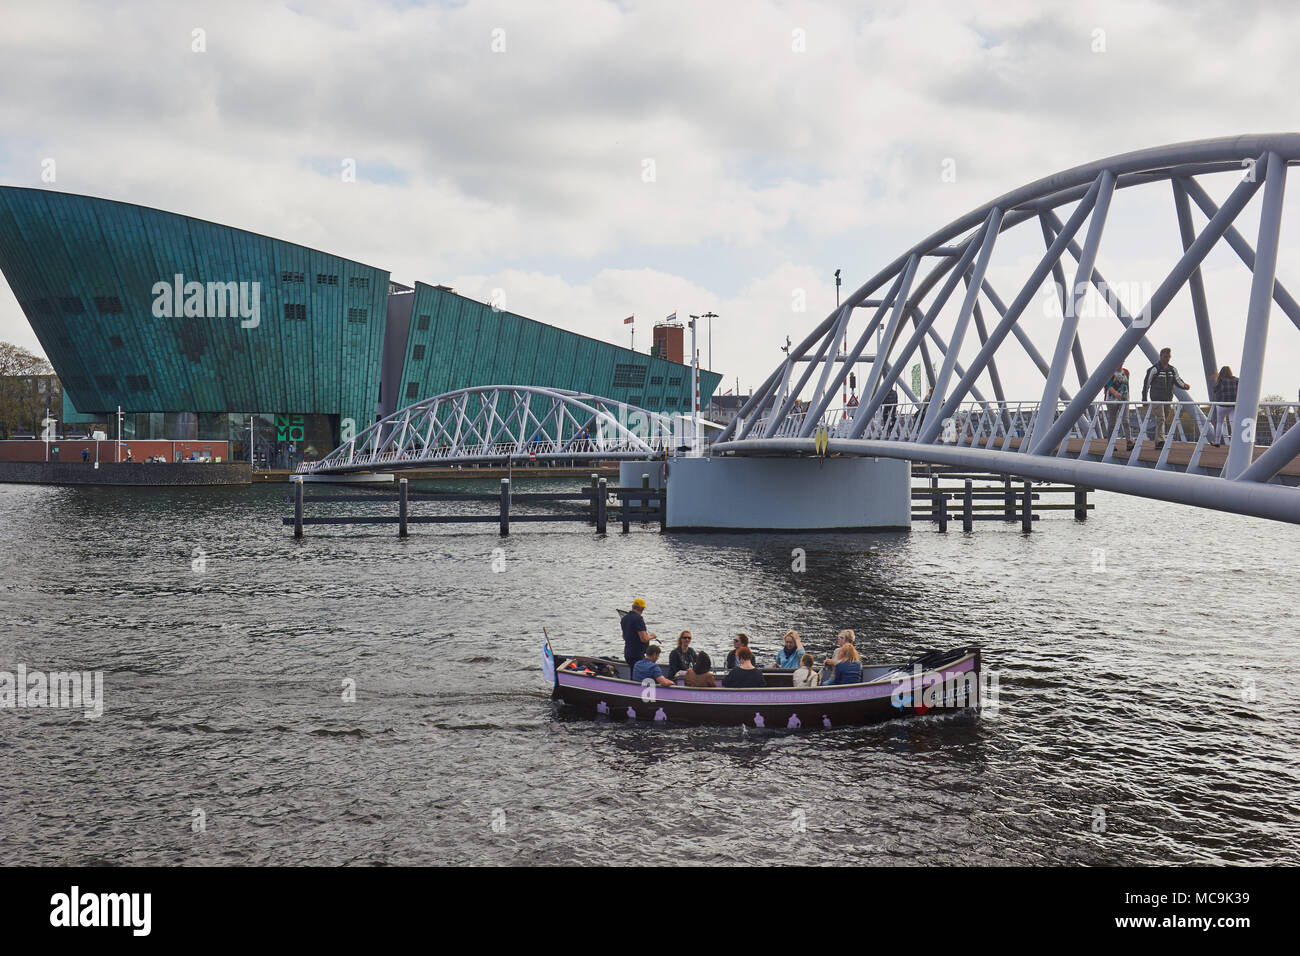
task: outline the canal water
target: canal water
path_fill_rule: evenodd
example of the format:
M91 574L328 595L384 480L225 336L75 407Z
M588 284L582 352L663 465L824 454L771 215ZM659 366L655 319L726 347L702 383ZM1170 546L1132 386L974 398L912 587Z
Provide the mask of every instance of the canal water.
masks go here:
M301 543L284 526L286 486L200 489L60 488L0 485L0 671L103 671L103 716L64 709L0 709L0 838L9 864L853 863L857 864L1274 863L1300 860L1300 743L1300 631L1293 527L1100 493L1086 523L1059 512L1023 536L1017 525L853 535L683 535L644 530L598 538L586 525L521 525L503 542L493 526L417 526L404 542L388 527L310 527ZM543 626L560 652L618 653L617 608L644 596L650 628L667 640L687 626L717 660L740 629L769 657L787 627L800 629L810 650L829 651L837 628L854 627L866 659L902 660L924 649L978 643L1000 686L997 716L930 717L869 728L805 732L655 726L573 719L550 703L539 665Z

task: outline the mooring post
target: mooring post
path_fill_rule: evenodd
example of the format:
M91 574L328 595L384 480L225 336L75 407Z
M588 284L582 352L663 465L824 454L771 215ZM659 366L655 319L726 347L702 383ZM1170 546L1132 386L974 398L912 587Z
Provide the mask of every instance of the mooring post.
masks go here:
M1011 482L1011 478L1009 474L1003 474L1004 492L1004 518L1009 521L1014 520L1015 514L1015 496Z
M302 477L294 477L295 487L294 528L294 537L300 540L303 536L304 489Z
M407 521L408 517L408 480L402 477L399 481L399 537L403 538L407 537L408 533Z
M1022 531L1027 533L1032 531L1032 496L1031 492L1032 482L1026 481L1023 486L1022 511L1021 519L1022 527Z
M622 533L626 534L630 532L630 513L632 509L632 500L626 497L620 496L621 529Z
M510 482L509 478L502 478L500 485L500 536L504 537L509 535Z
M592 472L591 479L590 493L591 499L590 524L595 525L597 521L597 515L598 475Z
M1074 488L1074 519L1081 521L1086 520L1087 516L1087 489L1083 486L1076 485Z
M649 515L651 504L651 500L649 496L650 488L650 478L648 474L642 474L641 479L641 486L643 490L647 492L647 496L639 501L639 509L642 523L645 523Z
M598 534L605 534L607 525L607 480L604 478L600 478L597 486L596 505L596 530Z
M938 530L946 533L948 518L947 499L946 494L941 494L937 496L937 502Z
M963 531L968 532L972 531L973 527L973 490L972 479L966 478L964 484L963 509Z

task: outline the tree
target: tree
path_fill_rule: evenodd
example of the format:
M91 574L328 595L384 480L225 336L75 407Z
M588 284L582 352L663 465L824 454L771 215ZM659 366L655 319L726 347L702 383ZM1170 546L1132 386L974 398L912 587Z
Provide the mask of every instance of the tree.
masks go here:
M40 385L40 377L55 374L48 361L12 343L0 342L0 432L8 439L16 430L29 430L38 435L45 412L45 403Z

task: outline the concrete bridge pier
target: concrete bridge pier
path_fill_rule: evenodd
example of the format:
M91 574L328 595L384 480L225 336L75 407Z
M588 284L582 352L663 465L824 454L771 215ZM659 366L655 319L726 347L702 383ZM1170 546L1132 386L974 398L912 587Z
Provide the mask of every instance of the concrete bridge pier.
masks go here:
M667 530L822 531L872 529L908 529L911 525L911 485L909 461L878 458L818 458L715 457L670 459L667 463Z

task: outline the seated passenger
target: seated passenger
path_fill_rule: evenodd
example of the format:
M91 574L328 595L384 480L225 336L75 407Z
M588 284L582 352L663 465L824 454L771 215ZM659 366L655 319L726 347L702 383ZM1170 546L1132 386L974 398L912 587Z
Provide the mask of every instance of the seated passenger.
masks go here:
M634 665L631 672L633 680L639 682L652 681L660 686L670 687L674 686L674 682L665 677L657 662L662 649L657 645L652 644L645 649L645 656Z
M742 648L750 650L751 660L756 667L760 666L757 660L749 646L749 637L743 633L737 633L733 639L733 650L729 652L726 661L726 666L729 670L737 667L737 661L738 651Z
M811 653L803 653L801 660L801 667L796 670L793 675L793 687L797 689L802 688L810 688L818 686L819 676L814 667L814 659Z
M855 633L850 629L846 629L839 632L836 637L837 647L837 651L835 656L831 658L827 658L824 663L824 667L833 667L840 659L839 649L846 644L855 645Z
M670 654L669 663L669 674L674 680L690 669L695 661L697 652L690 647L692 636L690 630L683 630L677 640L677 645Z
M786 632L783 639L783 646L776 656L775 667L783 669L796 669L804 652L799 633L793 629Z
M862 669L858 652L852 643L844 643L837 654L838 662L833 665L833 673L827 678L822 681L822 686L854 684L862 682Z
M722 681L723 687L732 688L761 688L766 686L762 672L754 668L753 655L747 646L742 646L735 652L737 665L730 669Z
M692 667L686 671L684 681L686 687L701 687L716 688L717 684L715 676L711 671L711 660L708 654L700 651L695 657Z

